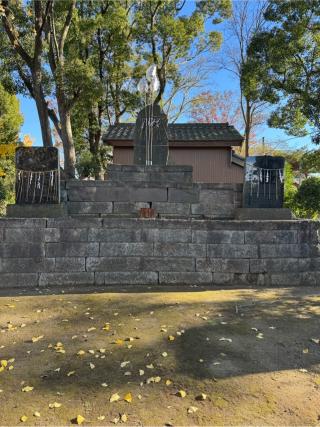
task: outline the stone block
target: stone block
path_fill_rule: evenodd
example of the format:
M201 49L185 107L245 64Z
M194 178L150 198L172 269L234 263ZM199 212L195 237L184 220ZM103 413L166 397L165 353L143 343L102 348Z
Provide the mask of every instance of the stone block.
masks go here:
M109 243L100 243L100 256L134 256L153 255L153 243L115 243L111 242Z
M313 278L310 274L310 277L306 277L304 274L300 273L282 272L284 273L274 274L268 274L269 282L270 286L308 286L315 285L314 276Z
M310 269L311 263L311 258L299 258L301 259L293 258L270 258L268 259L250 259L250 272L255 273L280 273L285 271L292 272L298 272L305 271Z
M173 271L178 272L190 272L195 271L195 259L191 257L151 257L147 256L145 257L141 257L140 266L141 271L164 271L169 272Z
M212 285L212 274L208 272L159 272L159 281L160 285Z
M0 277L0 288L4 289L5 288L26 287L31 288L36 288L38 285L38 273L2 273Z
M45 229L44 230L44 241L47 242L59 242L60 240L60 232L61 230L57 228L47 228Z
M98 256L99 252L99 243L95 242L89 242L91 243L83 242L59 242L57 243L54 242L50 243L46 243L45 251L47 257L53 257L57 258L62 257L81 257L94 256Z
M34 229L28 228L6 228L4 234L4 240L9 243L10 242L14 242L18 243L23 242L40 242L44 241L44 233L45 229L43 228Z
M235 285L235 274L233 273L213 273L212 276L212 281L213 285L219 285L230 286Z
M0 258L0 273L33 273L50 271L54 271L55 263L54 258L34 257L30 258Z
M58 204L15 204L7 205L6 212L7 217L18 218L50 218L63 217L67 215L67 211L66 207L64 203Z
M55 258L55 271L58 272L79 272L86 271L86 258L84 257L59 257Z
M54 273L40 273L39 282L39 286L76 286L83 285L88 286L94 284L94 273L84 272L77 272L63 273L58 272Z
M280 244L288 244L297 243L297 234L296 230L271 230L267 231L245 231L245 244L257 244L261 243Z
M243 231L219 230L213 231L215 230L194 230L192 233L193 242L196 243L220 244L228 243L231 244L244 244L244 235Z
M187 189L171 188L169 186L168 191L168 202L181 203L197 203L199 200L199 193L196 188Z
M45 228L47 223L46 219L34 218L12 218L2 217L4 218L0 218L0 228Z
M133 202L160 202L167 201L167 188L159 187L142 188L136 187L138 188L130 188L129 195L130 200ZM127 198L128 200L128 189L126 189Z
M61 229L60 234L60 242L84 242L88 241L88 229L81 227L83 228L67 228Z
M1 244L0 249L0 257L7 258L23 258L44 257L45 255L44 248L44 244L39 243L25 243L7 243Z
M95 228L102 227L102 219L100 218L82 217L75 218L69 217L65 218L53 219L48 219L47 222L47 227L50 228L89 228L93 227Z
M308 257L312 256L311 252L312 248L307 244L260 244L260 258L274 258L278 257L283 258L291 258Z
M206 245L202 244L178 243L155 243L154 248L154 256L175 257L206 257Z
M138 203L130 202L114 202L113 205L113 213L121 214L132 213L137 213L142 208L150 208L150 203L144 202L136 202Z
M107 272L96 274L96 284L115 285L158 285L158 272L151 272L145 271L147 272Z
M232 187L222 188L221 189L214 186L213 188L205 189L200 185L200 191L198 203L191 206L191 212L195 215L200 214L205 216L221 218L230 218L234 216L234 192Z
M140 257L124 257L126 256L116 257L111 256L109 257L103 257L90 257L86 258L86 270L89 271L105 272L126 271L132 271L136 270L137 271L142 269L140 267L141 261Z
M249 273L249 259L227 259L219 258L215 259L209 258L200 258L196 260L196 271L206 271L228 273Z
M190 203L180 203L158 202L153 202L152 206L156 211L159 214L163 214L185 216L189 216L191 211L191 207Z
M235 211L235 218L238 220L292 220L292 215L290 209L284 208L237 208Z
M212 258L258 258L258 245L232 244L207 244L207 257Z
M191 230L187 228L185 229L161 229L157 228L153 229L152 228L148 229L143 229L141 232L141 240L144 241L162 243L191 243L192 239Z
M93 214L97 215L100 214L107 214L112 213L113 206L112 202L68 202L67 206L69 215L73 215L76 214L80 215Z
M108 229L108 228L99 229L91 228L88 232L88 240L95 242L112 242L121 243L140 242L140 230L132 229L116 228L112 228Z

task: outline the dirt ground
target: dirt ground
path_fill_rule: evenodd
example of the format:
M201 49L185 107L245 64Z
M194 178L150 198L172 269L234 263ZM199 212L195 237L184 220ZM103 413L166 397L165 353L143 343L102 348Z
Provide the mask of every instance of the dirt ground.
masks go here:
M44 291L35 295L23 293L0 297L0 358L2 366L0 374L0 425L69 425L73 422L85 425L173 425L320 425L320 289L312 288L299 289L203 290L144 292L131 288L128 292L84 293L62 293L54 294Z

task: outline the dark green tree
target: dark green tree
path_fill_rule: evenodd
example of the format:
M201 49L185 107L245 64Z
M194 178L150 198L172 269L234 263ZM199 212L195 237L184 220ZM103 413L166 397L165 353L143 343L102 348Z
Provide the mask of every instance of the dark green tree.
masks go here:
M289 134L300 136L308 134L311 127L313 131L313 139L314 143L320 143L320 11L320 2L316 0L270 0L269 4L264 15L267 22L267 30L261 32L253 38L248 51L250 59L243 67L243 76L250 80L250 70L255 70L253 77L257 84L257 93L261 99L277 105L276 109L272 113L268 122L270 126L285 129Z
M202 52L211 48L215 50L219 49L223 37L219 31L205 32L205 23L209 18L215 25L230 16L232 8L231 0L209 0L196 2L195 9L191 15L187 16L183 14L186 0L147 0L142 2L137 2L135 6L136 36L138 51L147 63L153 63L157 65L157 73L160 83L160 90L155 101L160 102L163 98L167 83L170 82L174 85L181 77L179 70L179 64L183 61L190 61Z

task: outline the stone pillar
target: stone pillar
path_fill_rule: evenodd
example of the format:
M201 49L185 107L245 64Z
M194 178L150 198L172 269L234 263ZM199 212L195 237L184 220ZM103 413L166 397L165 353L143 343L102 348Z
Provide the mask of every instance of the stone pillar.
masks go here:
M134 164L139 165L146 165L146 161L148 157L152 159L152 165L158 165L163 166L167 165L168 157L168 136L167 117L158 104L152 104L154 105L149 105L140 111L137 117L134 136ZM148 154L148 141L149 143L149 157Z

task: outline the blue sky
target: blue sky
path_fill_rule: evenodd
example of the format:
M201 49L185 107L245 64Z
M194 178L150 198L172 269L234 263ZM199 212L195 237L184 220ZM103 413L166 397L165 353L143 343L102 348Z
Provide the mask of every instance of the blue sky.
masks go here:
M35 145L42 145L41 132L36 107L33 100L25 97L19 96L21 111L24 117L24 123L21 130L21 136L26 134L30 135L33 140ZM266 125L261 128L257 134L259 139L265 137L266 143L271 142L290 140L287 142L288 148L298 148L302 146L307 146L313 149L310 136L302 138L297 138L293 139L292 136L288 135L283 131L279 129L272 129ZM238 82L231 73L223 70L213 73L211 78L208 81L208 85L205 90L219 91L230 90L237 92L238 90ZM194 1L188 1L185 7L185 13L187 14L191 13L195 5ZM224 23L214 27L224 33ZM214 28L210 22L207 26L208 31L209 30ZM252 7L254 7L256 0L252 0ZM223 43L232 43L232 40L225 41ZM183 117L180 122L186 120Z

